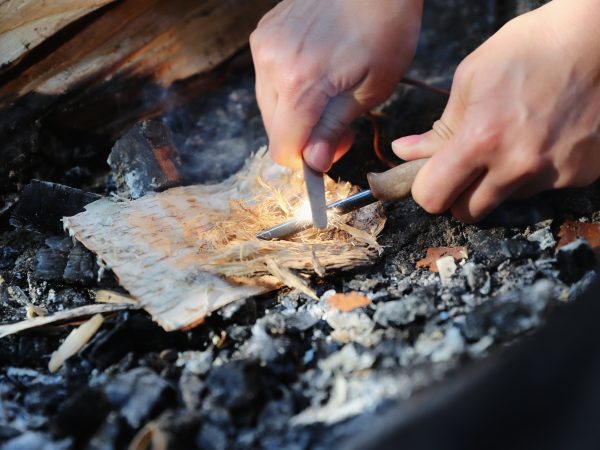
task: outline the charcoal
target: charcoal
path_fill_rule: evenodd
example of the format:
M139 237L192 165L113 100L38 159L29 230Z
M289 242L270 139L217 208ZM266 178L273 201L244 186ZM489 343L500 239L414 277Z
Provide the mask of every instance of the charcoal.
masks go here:
M184 372L179 379L179 390L182 402L186 409L193 411L198 410L202 404L202 394L205 388L204 383L200 377L190 372Z
M260 394L260 384L259 369L255 364L245 361L232 361L220 366L213 367L206 380L206 386L210 394L217 403L222 405L227 408L234 409L242 408L254 402Z
M110 381L103 389L108 401L113 407L118 409L127 422L133 429L137 429L169 403L172 392L171 385L148 368L140 367L119 375Z
M246 326L233 325L233 326L227 328L227 336L232 340L238 342L243 342L250 338L251 334L250 327Z
M141 314L123 313L112 327L109 321L103 326L89 345L84 356L100 367L105 367L118 361L130 352L145 352L156 349L173 348L185 342L185 336L177 333L168 333L146 316Z
M124 421L117 412L114 411L109 413L106 419L99 427L95 434L88 441L84 448L86 450L117 450L124 447L121 439L125 426Z
M1 448L1 450L67 450L71 448L71 440L65 439L58 441L53 441L51 437L45 434L36 432L26 432L19 436L12 439L4 444Z
M277 394L279 399L268 402L262 410L259 417L259 421L264 427L269 429L264 431L268 433L274 431L283 431L285 428L289 420L295 414L295 407L292 395L289 391L285 390Z
M471 312L467 314L461 332L468 341L478 341L487 335L491 335L500 340L506 340L527 331L540 324L547 306L554 297L553 284L547 280L539 280L533 285L522 290L501 295L478 306Z
M590 270L584 274L581 278L570 287L569 292L569 301L573 301L582 296L585 291L599 278L598 274L594 271Z
M86 205L99 199L99 195L62 185L38 180L33 180L22 190L21 197L12 214L10 220L11 225L15 227L25 227L45 232L62 233L62 217L71 216L83 211Z
M70 436L79 441L87 439L103 422L110 410L110 405L103 391L98 388L84 388L81 390L77 391L61 405L53 421L54 428L59 434Z
M229 446L227 434L217 425L209 423L204 423L198 435L195 443L203 450L227 450Z
M210 369L214 359L213 351L212 348L202 352L198 351L191 351L180 353L175 363L178 367L183 367L184 371L196 375L205 375Z
M340 350L321 360L318 365L320 369L329 372L339 372L343 374L349 374L353 372L362 371L369 369L372 367L375 361L375 357L372 353L366 352L358 352L355 344L347 344Z
M88 250L80 244L76 244L69 254L66 266L64 270L64 280L71 283L87 285L94 283L97 278L98 268L95 256Z
M432 362L443 362L448 361L464 352L465 348L464 340L459 329L452 327L442 334L437 330L433 333L424 333L420 335L415 345L415 351L431 361Z
M560 277L565 283L573 283L577 281L588 271L595 267L596 261L594 251L588 242L582 239L578 239L558 249L556 256L557 264L559 269Z
M217 314L225 320L234 322L239 325L246 324L250 324L255 322L257 317L257 306L254 298L250 298L232 303L219 310Z
M64 308L72 308L85 305L90 303L90 297L85 293L73 288L66 288L60 290L52 295L48 295L48 299L54 306Z
M308 330L318 323L321 320L319 316L309 311L303 310L294 313L285 317L285 325L287 330L298 332L303 332Z
M252 327L252 335L241 348L240 351L244 356L248 358L262 361L264 363L272 363L278 359L280 355L285 353L285 348L280 347L281 340L274 339L266 330L261 320Z
M530 242L535 242L539 245L541 250L551 249L555 247L556 243L550 227L546 226L530 234L527 238Z
M466 262L462 268L463 273L466 277L467 283L472 292L481 291L489 280L490 279L489 275L482 266L472 262Z
M47 281L57 281L62 280L64 271L67 264L68 254L62 251L47 247L39 249L36 255L35 275L37 279Z
M414 321L419 317L423 318L427 318L433 315L436 310L430 299L415 295L408 295L404 299L378 303L374 317L374 320L380 325L384 327L393 326L397 327L408 324Z
M0 443L4 442L13 438L21 434L21 431L13 427L7 425L1 424L0 425ZM2 410L0 410L1 414Z
M3 270L11 268L16 258L20 252L16 249L9 246L4 247L0 248L0 270Z
M331 310L324 315L324 319L333 330L331 334L336 341L343 343L355 342L365 346L372 346L377 344L381 338L381 334L374 330L375 326L375 322L365 313L356 311L348 312L342 312L335 310Z
M520 260L537 256L539 249L539 244L536 242L531 242L521 236L510 239L496 237L480 231L472 236L469 249L472 249L473 256L476 261L481 261L489 268L495 268L507 259L512 260Z
M23 393L23 405L32 411L51 411L64 400L67 392L63 377L56 375L47 375L32 369L9 367L6 371L7 378Z
M180 168L181 164L179 154L173 143L170 130L161 119L151 119L137 124L122 136L115 144L109 156L108 161L116 181L119 192L132 198L139 198L148 192L161 190L178 185L181 181Z

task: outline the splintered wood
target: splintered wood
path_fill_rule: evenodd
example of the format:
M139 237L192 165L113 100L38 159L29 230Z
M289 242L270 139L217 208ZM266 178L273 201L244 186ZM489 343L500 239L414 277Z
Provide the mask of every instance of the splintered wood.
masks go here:
M308 285L300 274L347 269L370 263L381 250L375 239L386 223L381 207L377 203L349 215L330 217L330 227L325 230L309 229L285 241L260 241L255 236L258 231L298 216L305 208L304 184L300 174L278 166L271 162L264 149L256 154L237 175L219 184L179 187L131 201L119 202L103 199L88 205L85 212L64 220L66 228L83 244L98 255L105 264L113 270L123 287L167 330L186 329L202 322L205 316L230 302L276 289L284 284L293 287L305 286L304 292L310 295ZM328 202L343 198L356 190L348 183L337 183L328 178L326 185Z

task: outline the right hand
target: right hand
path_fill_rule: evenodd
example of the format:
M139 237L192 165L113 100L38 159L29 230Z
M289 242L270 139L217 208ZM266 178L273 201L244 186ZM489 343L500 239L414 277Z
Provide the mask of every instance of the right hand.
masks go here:
M285 0L264 16L251 36L250 41L256 72L256 95L269 140L269 151L275 161L286 166L299 167L302 157L315 170L324 172L351 147L353 136L347 127L354 119L386 99L403 76L414 55L420 27L423 0Z

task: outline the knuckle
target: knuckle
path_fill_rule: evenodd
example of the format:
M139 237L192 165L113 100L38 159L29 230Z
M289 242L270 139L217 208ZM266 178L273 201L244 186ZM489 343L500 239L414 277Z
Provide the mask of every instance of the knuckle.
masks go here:
M431 195L422 193L418 190L413 190L413 197L416 203L420 205L424 210L430 214L436 215L441 214L445 211L442 203L440 198L436 196Z
M471 127L468 133L471 143L466 152L469 156L479 158L477 159L483 158L487 159L496 154L501 141L501 132L498 127L485 121L484 121Z
M460 85L464 84L467 80L471 78L473 64L470 56L467 56L456 68L453 80L453 84Z
M529 152L525 152L521 159L519 163L519 167L518 172L523 179L531 178L541 173L546 167L546 163L544 159L541 155Z
M284 166L289 164L289 158L287 157L286 156L284 152L278 150L276 146L270 145L269 144L268 151L270 156L272 160L276 163Z
M304 90L305 86L315 79L314 72L310 67L302 64L294 63L296 64L285 64L286 69L281 71L281 80L282 94L296 94Z
M346 124L336 116L329 114L327 114L320 118L319 127L329 134L340 135L346 128Z

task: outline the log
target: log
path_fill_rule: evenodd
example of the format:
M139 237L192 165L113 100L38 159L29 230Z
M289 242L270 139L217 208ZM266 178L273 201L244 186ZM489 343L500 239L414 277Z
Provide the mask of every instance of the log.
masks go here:
M68 161L76 148L87 147L105 158L115 140L139 120L154 117L188 102L196 102L208 91L218 87L227 72L235 71L240 64L249 64L246 57L239 63L232 57L247 47L249 35L261 16L274 4L273 0L127 0L120 1L96 0L63 0L39 2L32 0L6 0L0 3L0 137L0 181L0 214L10 208L20 190L31 178L54 179L52 169L63 167L57 160Z
M23 61L5 72L0 87L0 111L10 111L11 114L0 114L0 135L17 127L19 123L28 122L49 114L70 112L69 116L78 128L98 132L97 128L104 123L105 129L112 120L121 123L114 113L92 118L76 114L77 110L91 103L96 106L103 101L119 105L124 109L140 102L145 106L146 112L159 110L164 97L160 92L177 81L208 72L247 45L248 36L261 16L272 4L272 0L127 0L105 7L89 24L67 36L37 55L35 61ZM20 39L30 40L28 26L12 30L9 42ZM6 61L14 60L16 54L25 59L28 54L14 49ZM69 2L60 1L56 8ZM91 119L90 123L76 123Z
M70 24L114 0L55 0L51 1L25 0L8 0L0 3L0 69L4 71L16 63L26 54L33 50L40 44Z

